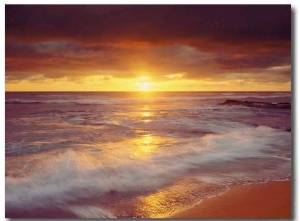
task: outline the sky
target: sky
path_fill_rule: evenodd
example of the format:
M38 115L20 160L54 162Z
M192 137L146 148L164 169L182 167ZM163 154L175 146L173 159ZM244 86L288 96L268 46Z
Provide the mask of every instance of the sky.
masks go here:
M291 5L286 5L5 5L5 91L12 91L291 91Z

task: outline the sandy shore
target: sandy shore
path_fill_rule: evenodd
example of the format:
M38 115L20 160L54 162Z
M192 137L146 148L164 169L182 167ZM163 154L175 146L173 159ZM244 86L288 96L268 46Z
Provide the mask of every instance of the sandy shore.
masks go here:
M292 214L291 201L291 181L284 181L282 182L270 182L265 184L261 184L245 186L236 186L232 188L227 192L223 194L203 201L202 203L195 207L186 211L179 213L171 218L227 218L227 219L232 218L277 218L284 219L282 218L290 219Z
M274 218L281 219L291 219L291 181L284 181L282 182L270 182L265 184L261 184L245 186L234 186L227 192L221 195L211 198L205 200L200 204L193 208L177 214L170 218L191 218L232 219L252 218L261 219L265 218L274 219ZM5 217L16 218L74 218L78 218L73 213L56 208L46 208L44 209L32 209L34 210L24 212L20 211L15 211L5 214Z

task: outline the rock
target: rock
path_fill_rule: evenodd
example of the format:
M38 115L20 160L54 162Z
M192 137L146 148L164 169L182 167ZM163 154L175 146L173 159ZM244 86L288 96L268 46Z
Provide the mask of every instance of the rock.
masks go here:
M219 105L238 105L250 107L254 107L269 108L289 109L291 108L291 104L289 103L277 103L261 102L245 101L241 101L229 99L228 99Z

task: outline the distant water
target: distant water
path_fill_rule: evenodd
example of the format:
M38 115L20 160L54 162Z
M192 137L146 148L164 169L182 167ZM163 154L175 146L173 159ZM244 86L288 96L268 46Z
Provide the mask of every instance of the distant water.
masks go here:
M238 184L243 185L279 180L291 179L291 110L287 108L268 108L263 106L219 105L227 99L273 103L290 103L290 93L285 92L261 93L212 93L204 92L122 93L6 93L5 103L5 195L6 217L26 217L37 216L34 211L45 211L48 217L60 217L52 211L62 211L80 218L116 217L120 218L145 217L167 217L201 202L205 198L224 193L230 186Z

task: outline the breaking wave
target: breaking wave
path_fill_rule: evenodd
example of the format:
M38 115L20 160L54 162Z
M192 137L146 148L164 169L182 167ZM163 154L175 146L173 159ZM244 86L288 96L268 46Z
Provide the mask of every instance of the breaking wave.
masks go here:
M290 133L276 130L263 126L255 128L248 128L241 130L234 130L225 134L214 135L210 134L198 139L193 139L179 148L170 149L171 153L154 155L146 159L133 159L125 153L117 164L112 157L112 162L106 163L99 160L96 165L90 162L91 158L86 156L80 151L69 150L57 157L49 157L47 161L39 162L27 176L6 176L6 195L5 199L7 208L21 208L26 209L59 205L81 198L112 192L132 192L153 191L163 186L171 184L175 180L181 178L189 173L203 182L214 182L214 177L218 177L218 183L228 183L233 182L271 180L282 179L290 174L290 157L285 154L289 152Z

